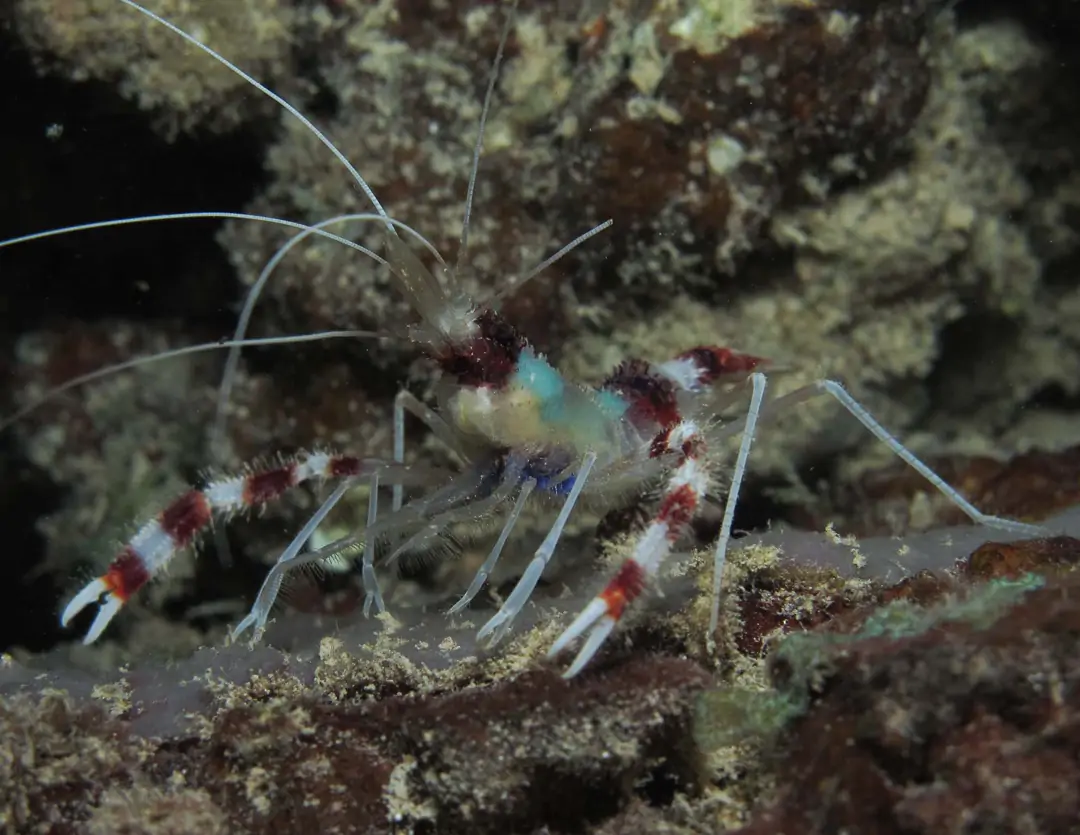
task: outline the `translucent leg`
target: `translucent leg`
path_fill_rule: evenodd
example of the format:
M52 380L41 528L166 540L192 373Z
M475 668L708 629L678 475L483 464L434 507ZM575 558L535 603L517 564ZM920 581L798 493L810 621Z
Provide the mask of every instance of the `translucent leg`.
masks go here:
M234 629L231 635L232 640L236 640L248 629L254 627L254 640L258 639L264 629L272 607L280 591L281 584L288 569L311 561L302 559L301 549L319 525L353 485L354 481L350 479L341 482L297 534L267 575L250 612Z
M976 523L1022 536L1034 537L1045 536L1051 532L1042 527L982 513L890 433L836 381L822 380L808 386L797 389L768 404L769 413L775 414L782 408L825 394L834 398L869 431L901 459L921 475L950 501ZM755 393L743 427L744 434L726 507L720 535L714 555L714 582L709 634L710 647L719 619L720 586L730 535L730 527L740 484L745 470L744 450L748 453L758 421L761 404L755 382Z
M332 542L313 552L295 554L288 563L280 561L271 570L264 587L272 581L280 584L285 572L305 565L319 563L339 556L345 552L361 546L366 553L382 539L401 535L423 521L437 515L451 513L461 504L469 502L483 482L483 474L474 471L459 475L447 485L425 496L407 503L398 513L385 515L370 526ZM369 500L369 519L374 518L375 508ZM366 590L379 588L365 578ZM373 564L374 554L372 550L371 557Z
M378 613L384 613L386 609L374 568L375 548L376 543L374 537L368 536L365 541L362 562L362 580L365 596L363 611L365 617L369 617L373 603ZM377 519L379 476L377 471L372 474L366 524L366 530L372 530ZM394 490L401 491L401 484L394 484Z
M508 539L511 532L522 512L526 503L536 486L536 480L528 479L523 484L511 512L507 518L497 540L483 564L474 577L467 590L460 600L450 608L449 613L455 614L463 610L479 592L487 580L494 568Z
M768 380L763 373L757 372L750 375L752 386L752 394L743 429L742 437L729 490L719 536L714 553L714 570L709 631L707 641L710 651L714 650L714 638L718 625L721 588L733 518L750 451L755 435Z
M889 447L891 451L920 474L950 501L976 523L1008 532L1032 537L1045 536L1049 532L1042 527L986 514L980 511L916 456L890 433L836 381L822 380L813 385L817 390L833 397L872 434Z
M361 532L355 532L311 552L301 552L302 546L344 494L346 484L351 485L355 480L341 484L308 522L270 570L260 590L250 613L233 631L232 636L236 638L253 625L257 632L263 630L286 573L306 565L321 563L351 549L376 543L382 538L395 535L437 513L443 512L470 498L483 483L483 474L473 471L456 476L451 483L407 504L396 514L388 514ZM375 512L369 500L369 519ZM395 477L400 478L402 474L394 472Z
M404 425L405 413L408 412L418 419L441 441L464 461L467 459L454 432L440 415L406 390L400 390L395 398L393 416L394 438L393 460L400 464L404 462ZM403 485L394 484L392 496L392 509L395 513L401 508L403 501Z
M530 597L552 555L567 521L585 485L589 474L597 459L596 454L590 452L584 458L575 478L574 484L555 522L512 592L498 612L478 632L477 638L479 642L486 642L489 647L498 643L508 632L512 622Z
M404 460L404 398L408 395L403 389L395 396L393 416L393 458L396 463L403 464ZM403 485L395 484L392 489L392 512L396 513L403 505Z
M426 524L391 553L385 562L392 563L409 550L421 547L450 525L460 521L480 519L492 512L507 501L520 481L520 470L513 471L507 470L503 475L499 483L489 496L472 501L468 501L458 506L432 516Z

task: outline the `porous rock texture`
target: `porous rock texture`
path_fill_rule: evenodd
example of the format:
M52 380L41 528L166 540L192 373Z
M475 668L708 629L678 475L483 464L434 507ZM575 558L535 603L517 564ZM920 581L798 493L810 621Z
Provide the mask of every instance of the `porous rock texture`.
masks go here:
M638 658L580 682L565 683L551 670L531 670L500 683L443 678L437 687L406 678L380 690L369 690L375 667L352 658L335 640L325 639L312 683L281 669L233 682L215 679L213 671L173 682L173 688L188 688L199 697L143 702L144 688L123 677L81 699L57 690L5 697L0 708L5 726L0 821L11 832L194 832L205 826L229 832L496 832L550 826L558 832L611 816L627 799L696 786L700 767L689 739L695 694L709 683L709 675L695 663L673 658ZM170 713L176 725L164 738L144 733L153 713ZM174 678L177 673L161 668L157 675ZM5 671L5 691L13 685ZM177 715L184 700L189 712Z
M102 646L32 656L60 640L55 610L75 566L101 566L133 526L207 468L318 445L386 455L391 397L405 383L424 396L432 376L403 339L248 353L231 406L229 463L205 442L219 362L186 360L86 385L10 427L2 451L11 577L3 587L4 631L0 821L11 832L721 832L960 832L974 819L987 831L1059 832L1075 819L1076 719L1075 539L983 546L951 576L942 557L925 573L883 581L888 561L904 562L908 540L863 546L829 530L850 563L885 554L867 575L814 566L809 545L752 546L732 556L720 648L707 650L704 556L676 561L661 583L670 596L638 617L582 679L566 684L541 658L560 626L590 596L609 560L622 554L640 507L608 518L597 548L595 515L580 515L509 653L476 654L473 623L447 624L419 607L452 598L470 574L426 567L404 584L403 633L355 623L356 592L344 579L317 614L280 619L263 649L220 646L272 560L315 502L308 492L230 527L235 562L187 557L120 615ZM776 391L834 376L988 511L1037 519L1075 503L1080 357L1074 61L1054 24L1074 28L1075 3L942 9L926 0L691 0L613 3L519 4L489 120L461 285L481 298L500 290L576 235L610 216L614 224L499 304L572 377L596 381L626 355L661 360L699 343L720 343L774 359ZM310 222L371 208L346 172L308 132L206 56L112 1L18 0L1 11L13 119L0 141L14 167L0 237L112 215L202 209L246 209ZM486 81L504 19L497 5L456 0L316 0L227 4L162 0L152 6L300 105L359 168L391 214L413 225L455 264L466 185ZM218 338L231 330L237 301L287 234L237 221L167 233L136 227L0 251L4 402L14 408L73 375L161 347ZM886 463L885 453L826 401L807 402L767 423L755 447L747 501L818 529L895 533L957 522L955 515ZM331 327L398 328L409 314L387 274L352 251L309 240L281 264L253 321L258 335ZM410 455L446 460L430 443L410 424ZM381 230L369 224L357 238L379 251ZM716 533L709 513L692 548ZM531 554L527 534L507 556ZM523 534L550 523L538 513Z
M554 633L545 622L496 657L463 656L451 633L434 647L440 628L430 620L391 625L373 636L363 623L293 653L240 646L206 649L178 664L144 663L105 675L80 673L61 657L27 666L6 656L0 669L1 775L0 821L10 832L506 832L879 832L962 833L973 819L988 832L1065 832L1077 813L1074 790L1080 755L1074 731L1080 693L1074 660L1080 635L1075 604L1080 539L1059 538L983 547L951 572L924 572L892 586L800 565L797 547L782 561L775 548L747 548L733 558L724 645L717 657L702 651L701 627L707 617L707 596L686 599L678 612L640 622L583 675L569 683L538 659Z
M818 637L819 651L802 644L782 648L774 675L787 686L806 687L812 692L813 708L789 729L777 783L783 787L775 805L739 832L971 832L1065 832L1074 827L1080 811L1074 787L1080 776L1080 742L1076 735L1080 690L1075 654L1080 636L1080 613L1075 605L1076 581L1074 576L1034 589L994 613L993 594L985 587L972 591L969 605L954 603L955 620L924 619L918 626L881 616L850 641ZM1076 540L1051 548L1069 551L1075 566ZM805 678L792 685L792 657Z
M14 23L43 71L63 75L75 81L100 80L116 85L122 96L153 113L156 127L170 138L200 126L215 130L230 130L270 105L265 100L245 95L250 85L227 68L211 61L169 29L151 22L115 0L87 0L78 3L26 1L13 4ZM148 3L147 7L205 43L227 50L229 59L265 83L277 85L294 73L290 46L293 10L288 2L264 0L258 3L193 3L182 0Z
M589 226L609 216L615 224L504 301L505 312L573 377L595 381L626 355L663 359L698 343L723 343L771 358L785 371L772 382L778 392L824 375L838 378L919 452L1003 453L1076 441L1070 410L1077 376L1076 283L1068 278L1076 240L1070 219L1074 124L1060 101L1070 63L1009 12L956 18L912 0L901 3L684 3L521 7L513 23L487 131L467 254L459 278L474 293L491 293ZM156 6L304 106L363 173L391 213L416 226L453 262L484 84L504 19L493 6L394 2L245 6L253 21L187 4ZM76 392L57 409L30 416L13 429L43 479L70 490L45 526L50 566L108 557L85 542L119 538L158 502L129 471L131 461L150 460L156 483L173 489L209 468L319 445L384 456L389 449L389 400L400 384L425 393L430 374L401 339L251 353L232 396L228 461L204 442L214 364L156 376L170 391L152 401L114 395L145 431L119 433L84 404L94 386ZM335 159L293 118L240 91L211 59L117 3L91 27L43 0L19 0L11 20L40 68L116 84L169 136L198 122L194 146L178 139L174 160L199 160L173 205L133 201L138 210L205 208L208 184L232 182L210 154L234 171L232 140L214 135L240 119L262 153L265 174L245 208L311 221L371 208ZM14 327L16 404L60 381L59 368L84 369L161 343L125 337L135 327L169 334L173 345L229 331L229 306L285 237L267 226L234 222L219 236L240 283L218 273L224 266L180 237L161 244L179 257L154 263L136 282L147 301L134 305L108 263L137 271L136 252L105 248L89 276L79 272L100 232L35 245L75 256L57 265L100 290L90 311L64 308L54 324L36 315ZM254 319L256 334L337 326L398 327L407 313L388 276L356 253L319 240L303 244L281 264ZM751 467L790 506L806 508L817 490L853 484L886 454L832 403L820 398L786 411L763 428ZM269 559L284 537L266 524L236 528L242 558ZM74 344L99 344L101 324L114 344L71 365L72 332L89 331ZM269 512L293 528L310 503L304 496ZM128 132L125 143L152 149L149 171L170 172L153 140ZM69 132L54 141L67 155L86 153ZM113 233L109 241L153 240L134 227ZM141 157L131 156L129 177L150 181ZM380 231L370 225L360 239L378 249ZM101 45L103 26L111 32L118 58ZM41 271L30 262L17 275L29 282ZM184 79L174 93L159 76ZM191 582L172 586L191 600ZM94 199L107 187L92 179Z

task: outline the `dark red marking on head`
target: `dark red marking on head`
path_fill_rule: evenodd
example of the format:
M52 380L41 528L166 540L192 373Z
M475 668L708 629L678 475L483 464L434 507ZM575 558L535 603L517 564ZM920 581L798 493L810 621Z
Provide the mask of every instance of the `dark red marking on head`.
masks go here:
M691 520L697 508L699 498L692 487L685 483L663 499L657 519L668 526L668 538L672 541L676 540L682 533L685 527Z
M656 458L670 451L669 442L672 429L665 429L656 435L651 441L649 453L650 457Z
M198 533L208 526L212 518L212 512L208 499L200 490L191 490L166 507L159 517L158 521L162 529L173 541L177 549L186 547Z
M362 469L362 460L354 456L335 456L330 459L329 466L329 477L334 478L341 478L359 475Z
M616 392L630 404L629 417L631 422L638 426L649 423L669 429L681 420L674 386L670 380L655 373L648 362L636 358L620 363L604 382L601 388Z
M290 463L280 467L262 472L249 475L245 480L243 495L243 499L246 505L253 506L264 504L279 497L285 492L296 484L296 463Z
M134 549L128 546L112 561L103 579L110 592L120 599L125 602L144 585L149 581L150 577L143 560Z
M447 345L436 359L443 372L455 377L458 383L465 386L478 387L485 386L502 387L516 370L519 356L528 343L517 330L494 311L485 309L476 319L478 334L460 345Z
M678 358L693 361L700 371L699 382L705 385L709 384L724 376L748 374L767 361L763 358L737 353L727 348L714 346L699 346L680 354Z
M695 432L685 439L681 448L681 453L684 458L700 458L705 451L705 442L703 436Z
M669 452L676 452L675 448L671 446L672 434L679 428L677 424L658 433L651 441L649 455L654 458ZM682 458L696 458L701 456L705 449L705 440L699 432L694 431L685 438L677 451L681 454Z
M621 617L623 611L627 605L641 595L646 585L646 576L644 570L635 560L625 560L619 570L609 583L600 596L607 608L607 614L617 620Z

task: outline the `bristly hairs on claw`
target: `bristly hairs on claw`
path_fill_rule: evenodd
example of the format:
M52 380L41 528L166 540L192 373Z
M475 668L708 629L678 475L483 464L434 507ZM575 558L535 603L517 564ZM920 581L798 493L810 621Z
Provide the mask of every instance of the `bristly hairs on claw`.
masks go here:
M507 636L556 553L565 526L581 499L639 492L660 484L655 513L616 572L553 643L551 656L577 644L580 648L564 675L577 675L607 642L627 608L655 581L661 567L715 485L713 450L721 439L741 434L714 556L711 638L719 627L719 605L734 512L760 419L815 395L828 395L977 523L1020 534L1039 534L1041 528L982 514L890 434L835 381L823 380L780 398L767 400L766 359L718 346L694 346L666 362L626 359L596 387L567 381L496 309L495 302L610 225L610 219L580 236L481 304L462 292L456 275L467 257L469 227L485 127L517 4L510 5L487 87L469 177L459 249L452 269L422 235L388 215L358 171L318 128L290 104L197 39L132 0L118 0L198 48L277 103L334 154L373 205L375 214L342 216L311 225L247 215L232 217L296 227L296 234L272 257L248 296L231 349L242 347L251 308L274 268L295 243L313 234L336 240L387 266L419 319L409 330L410 339L442 372L434 407L402 391L394 403L394 449L390 460L314 452L211 480L186 492L141 526L104 572L76 594L61 614L65 626L86 607L98 606L84 641L95 642L130 597L208 529L213 519L268 504L304 483L329 480L335 487L279 557L233 637L262 632L288 571L332 559L351 549L359 552L366 613L386 610L376 567L391 564L407 550L424 547L457 522L503 516L499 535L472 582L450 612L465 609L489 579L526 505L542 496L559 505L559 513L511 592L477 634L478 640L493 645ZM404 464L404 414L412 414L459 457L464 467L431 490L432 474ZM369 486L367 524L325 547L307 551L303 547L348 491L360 483ZM386 258L330 233L323 227L346 221L376 222L385 228ZM718 389L727 403L743 400L748 404L744 418L721 423L709 410ZM1 246L51 235L178 216L154 216L56 230L5 242ZM428 269L398 229L434 253L437 273ZM379 512L379 491L387 485L393 490L390 511ZM220 402L225 402L235 367L231 356ZM294 341L331 336L322 334L286 338ZM405 488L418 488L407 502Z

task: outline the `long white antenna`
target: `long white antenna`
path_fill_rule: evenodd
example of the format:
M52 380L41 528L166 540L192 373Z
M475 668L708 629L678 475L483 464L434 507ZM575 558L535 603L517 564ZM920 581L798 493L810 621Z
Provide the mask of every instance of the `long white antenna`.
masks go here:
M223 340L186 346L150 355L140 356L75 377L51 389L7 417L0 420L0 432L52 399L61 394L76 387L134 367L188 355L238 346L250 347L302 343L345 338L381 338L385 335L378 332L358 330L333 330L319 332L271 337L265 337L242 340Z
M132 0L119 1L169 29L216 60L262 93L270 98L294 117L334 154L355 180L381 217L388 220L388 216L372 190L357 170L337 147L305 116L294 106L208 46L166 19L145 8ZM397 234L388 222L387 229L391 234Z
M472 163L467 190L462 231L454 268L454 276L464 262L467 249L471 214L487 119L498 78L505 47L517 8L517 0L513 0L504 23L495 57L490 74L483 104L477 137L473 153Z
M1 248L72 233L144 223L177 220L204 219L227 219L255 221L297 229L318 235L349 247L362 253L385 265L385 259L368 249L347 239L321 229L317 229L302 223L282 219L274 217L233 212L212 212L201 212L170 213L158 215L147 215L81 224L29 234L0 241ZM386 223L396 223L392 218L385 218Z
M613 220L608 219L572 240L549 257L526 273L522 278L506 284L503 289L491 295L486 303L494 303L515 292L527 282L545 270L581 244L613 225Z
M244 302L233 337L233 344L228 354L219 389L214 422L211 431L211 447L220 453L224 440L228 402L238 368L243 340L257 301L270 276L290 250L311 235L321 233L325 227L336 223L381 220L401 228L419 240L433 255L439 263L445 266L445 262L435 246L416 230L404 223L395 219L372 214L361 213L336 216L320 222L297 233L279 248L263 268L256 281L249 290ZM369 252L380 263L387 265L387 261Z

